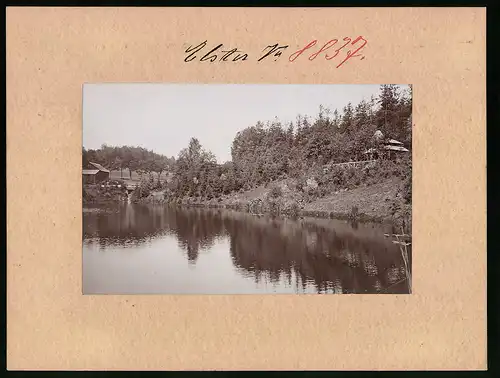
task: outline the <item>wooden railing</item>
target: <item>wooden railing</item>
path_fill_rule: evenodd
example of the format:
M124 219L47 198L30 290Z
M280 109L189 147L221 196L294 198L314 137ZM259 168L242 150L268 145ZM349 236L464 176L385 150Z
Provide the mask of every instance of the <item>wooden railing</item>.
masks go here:
M339 163L330 164L324 167L328 169L329 168L337 166L345 166L350 167L350 166L354 167L371 163L378 161L376 160L366 160L362 161L354 161Z

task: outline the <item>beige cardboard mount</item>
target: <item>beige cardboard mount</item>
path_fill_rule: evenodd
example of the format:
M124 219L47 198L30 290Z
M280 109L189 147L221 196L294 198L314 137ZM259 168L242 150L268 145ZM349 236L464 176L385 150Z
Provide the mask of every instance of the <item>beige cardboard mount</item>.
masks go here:
M104 8L14 8L7 8L7 285L7 359L9 369L211 370L272 369L325 370L396 369L486 369L486 265L485 38L486 12L485 8L344 8L340 9ZM82 146L82 84L96 82L237 83L339 83L412 84L414 97L413 172L413 295L339 295L143 296L82 296L81 150ZM361 57L353 58L337 69L338 59L327 60L322 56L310 61L305 54L291 63L287 56L315 39L319 47L330 39L363 36L368 42ZM249 53L245 62L184 62L186 48L206 40L211 47L220 43ZM276 43L289 45L288 52L278 59L256 60L265 47Z

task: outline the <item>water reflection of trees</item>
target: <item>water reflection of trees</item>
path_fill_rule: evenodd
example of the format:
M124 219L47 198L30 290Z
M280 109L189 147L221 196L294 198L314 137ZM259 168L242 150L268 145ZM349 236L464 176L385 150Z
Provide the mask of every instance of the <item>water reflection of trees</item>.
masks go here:
M180 248L186 252L187 259L191 263L195 263L201 250L208 249L213 245L216 238L225 234L221 216L198 209L185 209L181 210L162 206L142 206L126 204L121 205L84 213L83 221L84 231L84 239L91 240L97 238L99 243L103 247L110 245L139 245L163 234L170 234L176 237Z
M275 219L219 210L185 209L157 206L136 206L124 204L119 208L105 212L87 213L84 217L84 234L86 238L98 237L102 245L117 244L139 244L166 233L175 236L189 263L195 264L201 250L210 250L218 237L228 237L230 244L230 255L234 266L257 283L264 281L275 283L294 284L296 291L304 291L309 287L315 287L317 292L372 293L390 288L389 292L407 292L405 284L394 285L404 279L403 263L397 247L383 237L383 232L374 232L361 224L354 227L346 222L333 225L327 221L312 221Z
M295 284L305 290L308 284L313 284L319 292L337 292L350 293L373 292L389 287L403 278L402 262L397 249L382 237L375 237L356 230L340 232L334 229L311 223L263 219L244 220L235 218L228 227L231 240L231 254L236 265L254 273L257 282L262 278L275 282L284 279L290 283L295 276ZM398 290L404 289L404 286L392 288Z
M188 262L195 263L201 250L207 250L214 245L215 239L225 234L223 221L220 213L216 212L215 213L200 209L180 209L170 208L167 212L168 226L169 232L175 235L181 248L186 251Z
M102 208L91 209L83 214L83 229L84 239L98 238L101 245L126 245L131 244L138 245L166 232L166 228L167 220L165 216L165 212L160 208L136 206L131 206L128 204L119 204L119 205Z

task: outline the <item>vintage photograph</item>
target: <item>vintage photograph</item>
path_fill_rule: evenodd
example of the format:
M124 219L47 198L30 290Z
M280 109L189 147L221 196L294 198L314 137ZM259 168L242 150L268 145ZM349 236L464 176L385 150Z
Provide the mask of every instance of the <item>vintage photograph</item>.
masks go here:
M83 85L82 202L83 230L83 294L410 294L412 290L412 88L409 84L352 85L190 84L105 83Z

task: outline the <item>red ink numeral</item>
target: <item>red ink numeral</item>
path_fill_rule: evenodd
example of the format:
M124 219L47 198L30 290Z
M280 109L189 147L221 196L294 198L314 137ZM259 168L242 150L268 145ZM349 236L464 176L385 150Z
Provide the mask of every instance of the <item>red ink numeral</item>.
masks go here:
M344 44L334 51L334 54L332 55L325 54L325 60L331 60L338 56L339 52L345 47L350 44L353 46L357 44L359 41L363 41L363 44L358 47L353 53L348 49L346 58L336 66L336 69L340 67L350 59L354 57L359 57L362 55L357 53L368 43L361 35L353 41L348 37L343 38ZM323 53L338 43L338 39L332 39L322 46L320 50L310 55L308 59L310 61L312 61L318 57L322 53ZM293 53L289 58L289 62L293 62L307 50L311 49L313 47L317 44L317 40L313 40L307 44L307 45ZM361 59L364 59L364 55Z
M354 45L359 41L361 40L365 42L351 54L351 51L349 50L348 49L347 56L336 68L338 68L343 65L346 61L353 57L358 57L362 55L358 54L357 54L367 43L367 41L361 36L360 36L354 40L351 44Z
M343 41L346 41L346 43L336 50L335 49L335 54L332 56L331 57L327 55L326 58L328 60L330 60L336 57L342 48L343 49L350 41L351 43L351 39L349 37L345 37L344 39L343 37Z
M325 51L337 43L338 41L337 39L333 39L333 40L328 41L319 51L311 55L309 58L310 61L314 60L319 54Z
M313 40L307 45L303 48L290 55L289 60L290 62L294 62L303 52L316 45L317 41L318 40Z

